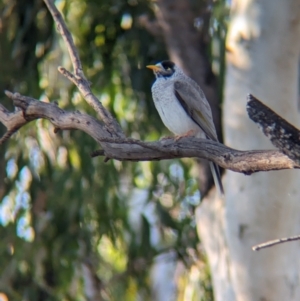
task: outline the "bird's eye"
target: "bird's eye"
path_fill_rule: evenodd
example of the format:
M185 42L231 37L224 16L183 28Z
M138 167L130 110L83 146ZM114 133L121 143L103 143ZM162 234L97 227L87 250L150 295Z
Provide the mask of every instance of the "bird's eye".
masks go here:
M169 61L163 61L161 64L166 71L171 72L172 72L175 65L173 62Z

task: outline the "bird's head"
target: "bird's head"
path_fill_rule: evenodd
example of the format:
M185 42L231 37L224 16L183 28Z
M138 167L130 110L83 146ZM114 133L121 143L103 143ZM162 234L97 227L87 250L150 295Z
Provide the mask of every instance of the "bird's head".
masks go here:
M155 65L151 65L145 66L148 68L152 70L153 70L154 74L156 77L157 78L162 78L160 77L167 78L171 77L174 75L178 68L176 66L172 61L165 60Z

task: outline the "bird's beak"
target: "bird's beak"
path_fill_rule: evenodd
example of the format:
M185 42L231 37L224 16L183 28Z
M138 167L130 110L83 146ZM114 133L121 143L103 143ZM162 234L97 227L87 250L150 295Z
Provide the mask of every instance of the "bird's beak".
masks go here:
M148 68L154 71L155 72L159 72L161 69L161 67L154 65L147 65L146 68Z

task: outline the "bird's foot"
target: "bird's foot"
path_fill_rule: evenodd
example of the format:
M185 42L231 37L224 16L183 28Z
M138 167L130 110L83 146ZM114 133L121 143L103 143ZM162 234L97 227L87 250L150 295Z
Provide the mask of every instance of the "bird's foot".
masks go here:
M193 136L195 136L195 132L194 130L190 130L184 134L180 135L176 135L175 137L175 141L177 141L181 139L182 138Z
M166 136L164 137L163 137L159 140L165 140L172 139L175 137L173 136Z

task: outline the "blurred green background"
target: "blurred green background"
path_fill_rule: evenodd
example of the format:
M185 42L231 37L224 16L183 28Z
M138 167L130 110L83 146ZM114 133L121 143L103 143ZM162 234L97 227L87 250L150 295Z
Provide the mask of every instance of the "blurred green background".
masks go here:
M54 128L47 120L37 120L24 127L0 148L0 300L156 300L154 269L165 260L171 265L167 269L174 272L172 277L165 276L167 282L173 282L176 295L173 300L213 300L213 295L208 268L195 227L193 216L194 209L202 199L197 179L198 171L196 162L191 159L131 163L111 160L105 164L102 157L91 158L90 153L100 147L89 137L80 131L65 131L54 134ZM165 135L170 135L161 122L151 99L150 88L154 79L153 74L144 66L168 58L168 50L163 35L154 35L144 23L145 19L155 22L159 8L155 1L145 0L68 0L60 0L55 2L63 14L80 53L86 76L92 83L93 92L119 121L127 136L144 140L156 140ZM71 70L70 60L62 39L56 32L52 18L41 0L0 0L0 102L12 111L12 105L3 93L5 89L34 97L43 101L58 102L59 107L68 110L79 110L95 116L94 112L85 102L75 87L58 73L57 67L61 65ZM197 8L194 23L189 25L194 31L200 31L208 66L214 71L219 102L221 102L224 65L224 43L228 10L226 1L195 1L190 1L192 6ZM1 124L1 135L6 131ZM204 19L208 26L201 26Z

